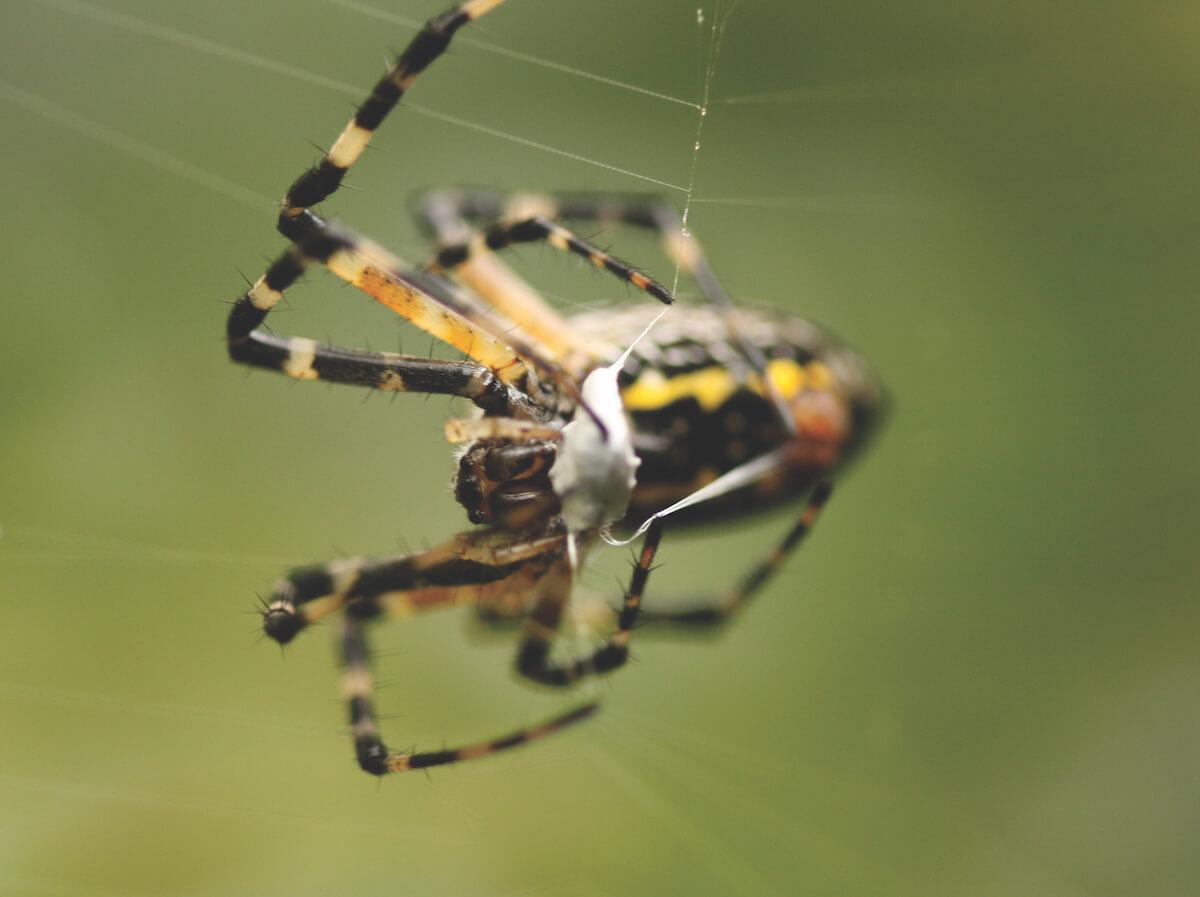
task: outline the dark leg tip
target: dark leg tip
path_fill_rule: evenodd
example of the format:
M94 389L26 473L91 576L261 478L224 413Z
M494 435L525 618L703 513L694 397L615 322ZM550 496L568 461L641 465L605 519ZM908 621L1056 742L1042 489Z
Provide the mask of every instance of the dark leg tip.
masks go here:
M263 630L266 635L281 645L288 644L307 624L294 608L277 606L270 608L263 613Z

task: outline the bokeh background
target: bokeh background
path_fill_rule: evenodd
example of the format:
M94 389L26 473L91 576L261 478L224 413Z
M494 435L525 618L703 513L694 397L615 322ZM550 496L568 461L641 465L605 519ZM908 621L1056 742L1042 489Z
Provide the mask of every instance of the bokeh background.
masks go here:
M438 429L453 408L442 399L376 397L239 370L224 359L224 306L278 249L271 202L342 126L354 101L440 0L179 3L144 0L5 0L0 31L0 189L5 207L0 365L0 892L16 895L794 895L1190 895L1200 886L1195 840L1199 823L1195 392L1200 18L1193 3L743 3L681 2L510 2L471 30L420 84L329 210L416 260L425 252L405 209L414 191L441 184L664 193L683 206L696 157L690 220L734 294L825 321L874 360L897 400L889 430L841 485L816 535L736 628L717 640L640 640L636 665L598 687L607 704L598 721L533 747L469 765L374 783L352 765L326 632L309 633L285 653L255 638L254 600L288 564L439 541L465 521L446 488L453 466ZM512 639L481 636L460 611L378 629L385 732L395 744L435 747L500 733L563 708L570 699L522 688L510 674ZM314 275L271 320L280 331L422 353L431 345L365 298ZM668 593L728 579L788 525L788 511L666 542L654 587ZM569 259L527 249L520 264L564 308L642 301ZM649 241L607 230L597 237L669 281L673 271ZM628 551L608 550L589 580L617 599ZM705 71L712 87L698 155L692 150ZM712 69L712 23L727 23Z

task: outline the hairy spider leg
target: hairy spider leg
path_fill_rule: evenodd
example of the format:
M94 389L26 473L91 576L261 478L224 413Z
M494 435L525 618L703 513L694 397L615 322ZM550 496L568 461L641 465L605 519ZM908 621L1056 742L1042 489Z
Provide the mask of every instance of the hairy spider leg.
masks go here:
M486 190L443 190L427 193L419 203L419 209L435 204L452 207L458 216L467 221L494 222L513 222L536 216L551 220L570 220L622 224L654 231L661 239L664 252L696 281L707 302L725 311L734 307L733 300L724 289L693 234L685 229L680 215L672 205L660 197L649 195L614 196L598 195L507 194Z
M294 242L305 229L304 212L323 201L337 190L351 167L367 148L375 132L422 72L444 53L456 31L464 25L479 18L500 4L504 0L468 0L428 20L373 88L322 160L295 180L289 188L282 202L278 223L279 230Z
M661 522L655 521L647 532L624 599L615 631L588 656L559 663L550 659L551 649L559 634L562 615L569 598L572 579L570 566L561 560L557 565L558 589L549 579L556 571L547 575L549 584L528 617L517 657L516 667L519 674L541 684L559 687L570 685L587 676L606 673L623 666L628 658L634 626L639 616L645 589L661 539L663 528Z
M482 230L474 230L460 212L461 198L455 191L436 191L425 194L415 208L418 219L430 232L438 247L435 255L422 269L434 273L451 273L539 338L542 343L558 348L560 358L586 357L593 360L614 354L611 347L599 345L597 340L580 336L531 286L492 254L521 243L544 242L561 251L574 254L666 304L674 302L670 291L656 280L587 241L539 211L539 197L525 197L529 201L507 205L509 217Z
M350 168L366 149L374 133L420 75L446 50L455 32L463 25L480 17L504 0L468 0L429 20L378 82L319 164L297 177L284 197L277 223L278 231L304 249L309 261L320 260L336 274L431 333L496 371L509 383L518 380L525 371L515 358L500 363L487 357L510 347L549 373L559 386L591 415L596 416L579 395L573 379L538 348L512 335L513 327L498 321L491 327L481 316L456 307L457 316L431 313L429 305L439 302L399 273L404 266L379 247L351 235L332 236L334 242L349 243L324 253L331 238L330 227L311 210L337 190ZM260 301L253 309L269 311L279 299L279 290L271 290L264 276L247 295ZM476 349L478 333L491 333L490 345ZM367 251L374 259L354 258ZM475 328L464 326L464 320L473 322Z
M515 325L475 305L471 297L455 291L449 283L439 279L435 289L423 289L418 280L401 273L406 265L387 250L339 225L322 222L311 213L305 213L319 224L319 228L297 245L309 256L321 262L334 274L427 332L493 368L500 377L507 380L523 379L530 364L541 370L578 406L593 418L602 433L607 433L604 424L582 395L574 376L535 344L519 334Z
M427 359L422 357L368 351L321 344L305 338L290 338L256 330L242 344L231 346L231 356L236 360L254 367L278 371L299 379L312 379L384 391L450 395L468 399L488 414L536 414L535 408L529 397L501 381L489 368L474 363Z
M403 264L377 246L320 220L310 209L336 191L348 170L364 151L376 129L419 75L446 49L455 30L497 6L501 0L471 0L429 20L379 82L321 162L298 178L288 190L278 219L281 231L296 243L236 302L228 323L231 356L247 363L266 362L296 376L312 378L312 365L304 363L313 352L313 342L301 339L288 346L288 357L280 359L282 348L277 339L268 350L257 344L273 342L254 332L285 291L314 260L324 263L339 277L350 282L431 334L492 369L510 383L520 378L526 370L517 355L524 355L555 375L557 366L531 345L510 346L516 340L497 336L507 325L490 326L468 301L451 302L443 290L436 291L401 274Z
M495 530L467 530L434 549L379 558L349 557L290 570L276 583L262 613L264 633L284 645L310 625L341 609L363 620L383 616L406 616L420 611L477 602L495 602L506 607L514 601L523 600L564 548L564 533L552 523L541 531L516 535Z
M535 288L492 253L476 253L454 266L453 276L509 319L520 322L521 328L567 366L582 371L613 352L576 331L543 297ZM458 212L457 205L448 190L424 194L415 211L416 220L426 229L431 240L439 247L471 242L474 233L470 225Z
M452 272L476 257L523 243L546 242L555 249L580 256L596 267L612 274L622 281L642 290L665 304L671 304L674 298L665 286L621 260L591 244L568 229L540 214L511 221L501 222L481 231L476 231L465 241L441 244L433 260L424 265L424 270L436 273Z
M641 618L647 623L678 625L688 627L712 627L727 624L747 608L751 600L780 569L788 557L804 540L813 528L832 491L832 481L824 480L815 487L798 519L774 548L751 567L729 588L687 601L688 606L678 610L657 610L647 607Z
M783 398L767 374L767 360L760 349L740 333L734 316L735 304L722 285L696 238L685 226L678 212L671 204L656 196L634 196L506 194L491 191L433 191L420 203L419 208L434 203L452 206L460 217L469 221L517 221L528 217L531 209L544 219L607 222L651 230L658 235L665 254L695 281L703 297L720 315L733 341L753 372L758 374L789 432L794 432L795 422Z
M342 692L349 708L349 724L352 732L357 760L364 771L378 776L438 766L482 757L544 738L593 715L599 708L598 702L583 703L540 724L517 730L502 737L456 748L425 752L399 753L387 748L380 735L371 698L373 687L364 627L360 620L348 616L343 618L339 644L343 663Z
M308 338L279 336L261 328L268 314L281 300L285 292L316 259L303 244L290 247L268 269L258 281L233 304L226 325L227 349L232 360L252 366L278 371L294 378L350 384L388 391L443 394L465 397L487 412L509 414L521 417L538 417L544 413L529 396L497 375L491 365L437 360L324 345ZM430 320L441 321L441 331L454 338L458 330L470 330L470 325L447 316L438 317L439 308L427 311ZM498 355L502 371L525 370L511 351ZM483 350L497 348L481 334L479 354L492 361L493 354L484 355ZM412 303L421 304L424 298L420 291L410 289Z
M277 305L288 288L314 263L323 264L337 276L398 313L426 332L492 369L507 382L515 381L525 374L525 364L516 349L466 316L474 314L468 302L458 294L456 303L439 283L436 289L438 296L431 295L433 290L402 273L403 263L377 245L354 234L346 228L309 216L317 223L307 235L283 253L232 307L227 324L227 335L231 342L248 337Z
M380 79L320 163L302 174L289 188L281 204L277 228L297 246L282 255L235 305L228 326L232 354L234 340L249 348L255 341L250 335L282 297L282 293L313 261L321 261L337 274L395 310L422 328L496 371L510 384L520 378L525 370L507 342L476 320L471 327L465 302L447 314L447 296L430 296L430 289L400 275L403 265L374 245L326 224L310 210L337 190L352 165L359 159L375 132L415 81L447 48L456 30L496 7L503 0L470 0L430 19ZM303 361L312 344L299 343L295 368L306 371ZM360 257L365 251L375 256L374 263Z
M446 281L427 281L428 275L403 272L405 264L382 247L337 224L325 222L311 213L305 213L314 224L312 231L288 250L233 304L226 327L231 357L242 360L235 351L252 342L253 332L282 298L284 292L312 263L321 263L342 280L371 296L421 329L490 368L500 378L509 383L524 380L531 364L546 373L576 404L595 416L582 397L572 376L537 347L510 330L500 337L503 326ZM302 364L313 344L305 340L293 365L301 378L315 379Z

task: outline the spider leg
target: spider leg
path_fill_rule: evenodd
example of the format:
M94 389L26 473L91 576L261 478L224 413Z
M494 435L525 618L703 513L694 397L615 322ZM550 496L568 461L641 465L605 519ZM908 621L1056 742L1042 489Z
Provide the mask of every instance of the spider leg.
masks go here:
M233 305L227 323L227 337L232 352L235 345L246 342L281 300L285 293L313 263L323 264L336 275L397 312L421 329L495 371L504 381L512 383L525 373L525 365L510 343L490 333L470 317L477 315L464 297L458 304L448 301L440 285L430 288L415 278L402 274L403 264L380 247L338 226L326 223L310 214L314 229L302 240L288 248Z
M526 217L531 209L546 219L607 222L651 230L660 237L665 254L695 281L704 299L720 314L733 341L753 372L762 377L784 424L792 432L795 427L793 417L772 381L766 376L767 359L759 347L742 335L737 321L735 303L722 285L694 235L689 231L679 213L669 202L654 196L615 196L595 195L555 196L522 194L506 195L490 191L438 191L428 194L420 204L421 209L452 208L462 219L472 221L511 221ZM441 211L441 220L448 220L446 211Z
M504 382L488 367L478 364L428 360L389 353L377 353L318 344L309 339L281 337L260 328L269 313L313 261L301 246L293 246L280 256L245 294L234 303L227 320L226 333L229 356L235 361L255 367L276 370L299 379L318 379L391 391L449 394L468 398L486 411L531 415L537 409L532 399L510 384Z
M582 369L608 353L609 347L600 346L578 333L528 282L492 253L476 253L455 266L455 277L511 320L520 322L523 329L545 346L553 356L569 366ZM471 241L474 231L458 210L458 194L450 191L426 193L414 208L415 215L437 245L445 246Z
M423 218L432 224L439 239L446 239L452 219L450 211L464 221L517 221L535 214L546 219L605 222L652 230L662 239L664 252L696 281L707 302L723 309L733 308L733 302L705 257L696 238L685 227L680 215L670 203L656 196L642 196L507 194L483 190L461 191L430 191L417 204Z
M728 623L745 610L752 599L782 566L790 553L800 545L814 526L832 491L830 481L822 481L814 490L800 516L778 544L739 578L734 585L722 591L685 602L687 607L677 610L645 610L641 619L653 624L669 624L687 627L717 627Z
M342 691L349 708L349 722L353 736L357 760L362 770L377 776L448 764L481 757L540 739L592 716L598 709L598 702L589 702L575 707L540 724L518 730L501 737L456 748L425 752L397 753L387 748L380 735L372 702L373 682L369 665L369 656L363 622L347 615L343 620L339 643L341 658L343 662Z
M449 395L466 398L488 413L537 415L537 408L529 397L502 381L488 368L478 364L428 359L391 353L380 353L320 344L306 338L284 337L258 330L230 346L230 355L236 361L255 367L278 371L292 377L359 386L383 391Z
M424 552L377 558L351 557L291 570L275 584L263 614L263 632L282 645L289 642L310 625L342 608L355 618L368 619L383 616L404 616L426 610L469 603L507 600L510 594L528 594L563 550L565 536L553 525L539 532L515 538L509 533L491 530L469 531Z
M559 687L570 685L589 675L607 673L626 663L634 626L640 614L643 594L662 537L662 524L656 520L648 530L624 600L615 631L588 656L564 662L555 662L550 659L551 648L558 635L563 611L571 582L570 569L566 568L566 588L546 589L528 619L516 663L518 674L542 684Z
M284 293L313 263L319 263L348 284L359 289L426 332L486 366L507 383L526 383L531 366L541 370L594 419L599 420L580 394L576 379L537 344L515 332L515 325L502 320L445 280L407 270L403 262L385 249L337 224L326 222L311 212L304 213L311 230L277 259L233 306L226 326L229 341L247 337L279 302Z
M337 190L350 168L364 152L375 132L422 72L441 56L460 27L479 18L500 4L504 0L468 0L430 19L376 84L319 164L305 172L293 182L283 200L278 221L279 231L294 241L305 231L304 213L327 198Z
M536 215L497 223L463 241L443 244L432 261L426 264L424 269L433 273L452 272L472 259L485 254L502 250L516 244L535 242L545 242L556 249L580 256L596 267L607 271L623 281L649 294L665 304L673 303L673 298L665 286L578 236L565 227L542 215Z

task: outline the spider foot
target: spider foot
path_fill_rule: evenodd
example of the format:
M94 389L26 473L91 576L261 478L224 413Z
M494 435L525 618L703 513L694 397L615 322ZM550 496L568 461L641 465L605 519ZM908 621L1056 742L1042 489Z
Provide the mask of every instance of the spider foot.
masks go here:
M307 624L304 619L290 603L278 601L273 603L262 612L263 624L263 630L266 635L281 645L287 645Z

